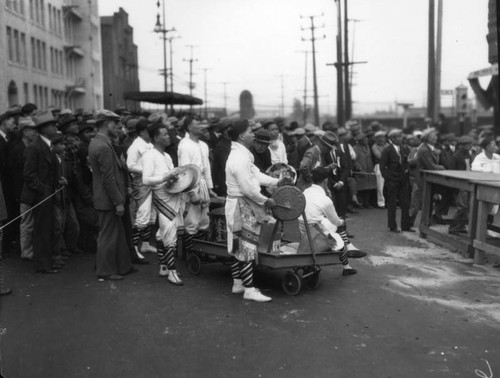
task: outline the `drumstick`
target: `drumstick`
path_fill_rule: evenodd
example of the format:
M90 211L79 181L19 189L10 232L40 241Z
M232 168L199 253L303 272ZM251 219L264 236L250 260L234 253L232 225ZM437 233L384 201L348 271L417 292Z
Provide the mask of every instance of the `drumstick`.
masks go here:
M276 204L276 207L284 208L285 209L289 209L287 210L291 209L291 206L289 205L282 205Z

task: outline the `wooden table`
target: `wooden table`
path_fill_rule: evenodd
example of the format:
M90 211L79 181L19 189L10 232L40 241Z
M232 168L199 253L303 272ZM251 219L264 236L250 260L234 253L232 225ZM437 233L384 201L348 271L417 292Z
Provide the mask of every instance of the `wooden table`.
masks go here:
M422 211L421 221L419 230L421 237L425 237L429 236L444 243L449 244L472 257L474 253L473 241L476 235L477 209L476 193L477 187L479 182L499 182L500 175L491 173L464 171L456 171L445 170L441 171L423 171L423 188ZM463 237L458 237L448 234L447 229L445 233L430 228L432 212L432 186L439 185L468 192L470 201L468 227L469 233Z
M485 252L500 254L500 247L487 242L487 232L489 228L497 232L500 231L499 227L491 226L487 227L487 219L491 204L500 204L500 175L495 175L498 177L496 182L492 181L487 182L485 181L477 182L476 200L477 208L477 217L475 237L473 241L474 253L474 260L476 264L484 264L484 256Z

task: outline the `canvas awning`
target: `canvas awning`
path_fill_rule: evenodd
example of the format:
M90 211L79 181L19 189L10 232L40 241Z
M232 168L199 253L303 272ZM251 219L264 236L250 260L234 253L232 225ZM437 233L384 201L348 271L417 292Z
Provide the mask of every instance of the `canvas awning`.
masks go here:
M191 96L177 93L173 92L156 92L151 91L147 92L128 92L124 94L124 99L129 100L142 102L146 102L158 104L173 105L201 105L204 103L201 99Z

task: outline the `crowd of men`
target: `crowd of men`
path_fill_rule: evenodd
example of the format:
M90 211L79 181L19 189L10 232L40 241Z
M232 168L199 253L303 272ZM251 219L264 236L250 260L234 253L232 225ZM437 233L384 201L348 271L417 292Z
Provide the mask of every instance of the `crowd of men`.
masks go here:
M157 251L160 262L160 274L176 285L183 284L175 268L175 252L178 238L182 238L184 247L189 253L193 238L207 238L209 197L225 197L227 193L225 167L231 148L230 132L234 119L198 119L189 115L169 116L161 112L136 117L122 108L115 111L102 110L95 114L56 109L40 110L33 104L11 107L0 116L0 224L11 223L0 231L2 237L0 256L17 255L27 261L32 261L37 272L53 274L61 270L72 253L94 253L99 248L109 253L96 256L96 268L99 279L119 280L136 269L131 264L148 264L144 251ZM362 208L387 208L387 228L393 232L412 231L422 200L421 169L439 169L496 171L492 162L500 161L497 143L490 130L472 130L468 135L440 134L430 125L410 130L388 129L376 121L367 126L351 122L342 128L329 121L320 126L300 124L277 118L260 122L251 121L255 144L250 149L256 166L264 173L275 163L285 163L293 167L298 175L297 186L303 191L313 184L312 170L322 166L329 173L325 189L340 217L345 219L348 213L355 214ZM165 197L159 189L172 168L187 165L199 166L206 188L193 199L188 199L189 209L185 209L184 197L174 195ZM453 205L458 210L449 232L458 234L466 231L464 220L467 216L467 197L443 188L432 219L439 223ZM182 227L176 227L176 213L185 213ZM349 257L362 257L361 252L354 247ZM398 205L401 209L400 228L395 218ZM154 237L158 228L161 238ZM2 294L10 292L3 287Z

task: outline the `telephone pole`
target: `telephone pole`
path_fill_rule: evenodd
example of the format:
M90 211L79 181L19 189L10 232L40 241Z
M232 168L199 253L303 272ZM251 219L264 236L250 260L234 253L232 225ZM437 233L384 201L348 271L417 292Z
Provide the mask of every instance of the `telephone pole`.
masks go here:
M173 70L173 54L172 41L175 39L181 38L180 36L177 36L173 37L169 37L168 40L169 44L170 60L170 68L169 72L170 80L170 90L173 94L174 91L174 87ZM173 114L174 109L172 103L170 106L171 113Z
M189 72L189 84L190 96L192 96L194 85L192 78L193 78L193 62L197 62L199 60L197 59L193 59L193 48L196 46L192 45L187 45L187 47L190 47L190 59L183 59L183 61L185 61L189 62L190 71ZM192 105L190 105L190 110L192 110Z
M435 0L429 0L428 31L428 76L427 99L427 115L434 123L435 119L435 113L434 115L435 107Z
M437 12L437 24L436 47L436 52L435 75L435 105L434 116L437 118L440 112L441 104L441 72L442 50L442 32L443 10L443 0L438 0Z
M204 115L205 119L209 118L208 117L208 107L207 88L207 71L210 69L208 68L203 68L204 74Z
M316 38L315 34L315 30L319 28L314 25L314 19L318 16L307 16L310 20L311 26L308 28L300 28L304 30L308 29L311 30L311 38L309 39L302 38L303 41L312 41L312 49L313 71L313 79L314 101L314 115L315 125L319 126L320 123L319 118L318 94L317 82L316 63L316 56L315 41L319 38ZM327 38L324 34L321 39ZM323 24L322 28L325 26Z
M305 51L305 67L304 86L303 105L303 123L305 127L307 120L308 113L307 108L307 75L308 55L308 51Z
M284 75L282 74L278 76L281 78L281 98L280 113L280 117L284 117L284 106L285 108L284 99Z
M345 102L345 120L347 121L351 119L352 113L352 106L350 89L349 70L350 72L349 61L349 56L348 33L348 0L344 0L344 18L343 22L344 26L344 68L344 80Z

